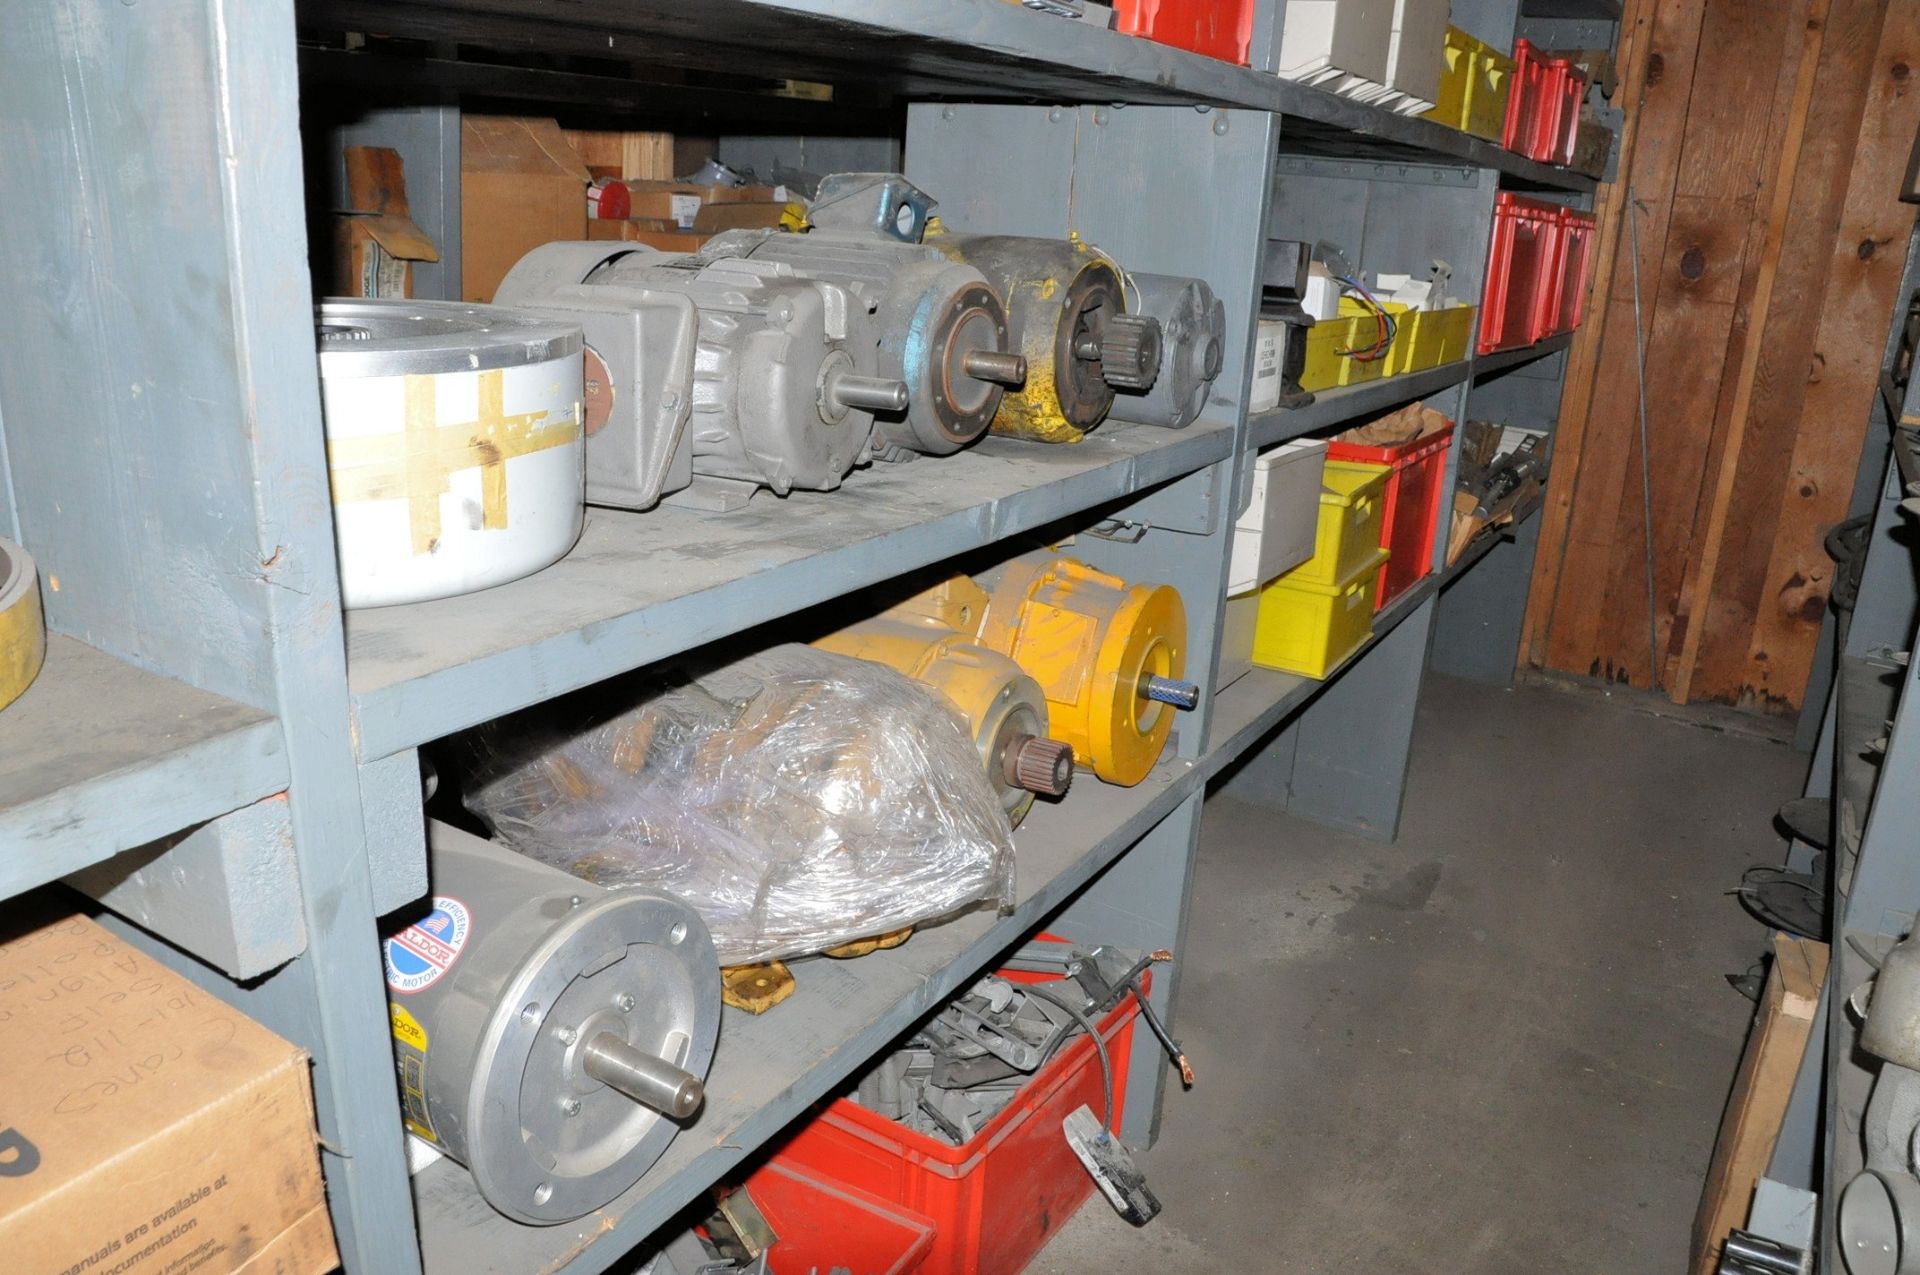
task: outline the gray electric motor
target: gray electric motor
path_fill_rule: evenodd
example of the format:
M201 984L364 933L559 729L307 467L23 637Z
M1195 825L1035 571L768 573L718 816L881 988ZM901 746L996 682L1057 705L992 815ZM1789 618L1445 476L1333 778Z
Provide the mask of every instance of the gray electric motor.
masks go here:
M1124 420L1169 428L1183 428L1199 416L1222 365L1225 337L1225 307L1205 281L1179 276L1132 274L1127 279L1134 289L1135 310L1159 321L1163 346L1158 374L1144 393L1121 390L1111 411Z
M609 402L596 405L589 386L587 463L589 502L644 509L700 476L775 490L833 490L853 467L871 458L874 411L905 412L908 389L899 379L876 376L877 354L866 337L872 305L843 285L809 277L779 263L661 253L631 245L556 243L532 251L503 280L495 301L566 317L583 325L591 351L588 380L603 366Z
M409 1128L469 1169L486 1201L507 1217L528 1224L562 1223L607 1204L638 1180L700 1106L720 1020L722 991L714 948L699 914L675 897L640 889L603 889L442 823L428 825L433 910L386 941L385 961L404 1112Z
M910 459L912 453L951 454L986 432L1007 388L1025 382L1026 360L1008 349L1008 320L1003 304L981 272L921 243L935 201L899 175L858 173L829 176L822 181L809 215L812 228L804 234L752 230L732 231L715 237L701 251L707 257L731 256L786 264L807 277L848 284L867 298L872 310L867 324L881 375L907 384L910 401L903 413L879 412L875 426L883 459Z

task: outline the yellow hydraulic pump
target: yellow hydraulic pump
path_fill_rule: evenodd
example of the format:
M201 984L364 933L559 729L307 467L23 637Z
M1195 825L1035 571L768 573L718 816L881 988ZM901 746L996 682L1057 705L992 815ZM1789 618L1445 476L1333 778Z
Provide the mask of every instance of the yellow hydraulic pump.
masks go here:
M971 632L964 633L927 615L899 612L868 619L813 643L822 650L886 665L931 687L950 703L972 730L989 782L996 788L1012 823L1017 825L1026 814L1036 793L1057 796L1067 791L1074 771L1073 749L1066 743L1048 737L1048 702L1039 685L1011 659L977 644Z
M924 242L982 273L1007 311L1010 349L1025 358L1027 374L1023 386L1006 389L990 427L992 433L1048 442L1075 442L1107 416L1117 388L1143 390L1154 382L1160 367L1162 334L1156 318L1129 312L1126 284L1113 262L1079 240L944 233L936 223Z
M1130 584L1069 557L1051 555L1039 560L1010 563L990 594L965 576L950 579L902 604L892 614L912 614L977 633L980 645L1007 656L1038 682L1046 697L1052 729L1072 746L1076 759L1105 781L1130 786L1143 780L1158 761L1172 728L1172 710L1193 708L1198 702L1199 687L1184 679L1187 623L1181 595L1169 585Z

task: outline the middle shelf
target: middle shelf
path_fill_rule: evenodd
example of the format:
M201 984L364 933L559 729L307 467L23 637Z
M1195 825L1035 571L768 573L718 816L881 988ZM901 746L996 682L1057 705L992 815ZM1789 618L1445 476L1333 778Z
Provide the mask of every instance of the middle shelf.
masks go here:
M1052 446L991 437L955 456L857 470L839 492L765 496L724 517L667 505L643 514L591 508L581 540L565 558L540 573L482 592L431 602L353 612L346 620L349 675L361 759L372 760L730 635L756 625L1192 473L1231 454L1235 430L1227 424L1201 422L1181 431L1112 424L1072 446Z

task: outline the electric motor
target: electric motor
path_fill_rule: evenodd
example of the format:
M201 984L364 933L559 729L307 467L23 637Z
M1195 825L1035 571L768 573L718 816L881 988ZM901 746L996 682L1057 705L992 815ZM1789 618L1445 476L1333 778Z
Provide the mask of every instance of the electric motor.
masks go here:
M999 408L1005 388L1024 382L1025 360L1010 350L1006 310L982 273L920 242L935 204L898 174L838 174L823 179L810 213L811 229L805 234L736 230L715 237L702 252L710 256L732 255L785 263L808 276L852 284L874 304L869 323L881 375L906 382L910 401L903 413L880 412L875 423L883 455L903 459L898 450L940 455L958 450L985 432Z
M614 393L615 429L602 444L598 430L590 437L588 463L596 492L630 493L629 508L668 489L679 472L767 487L783 495L794 489L833 490L853 467L870 459L874 411L904 412L908 396L903 381L875 375L878 355L864 339L867 307L846 286L807 277L780 263L636 250L632 245L550 244L534 251L510 272L497 295L515 304L653 313L659 321L606 330L612 351L594 350L616 381L636 380L635 415L621 412ZM660 435L680 428L673 452L660 445ZM680 384L685 384L686 417L677 417Z
M1109 414L1116 389L1147 390L1158 374L1161 358L1161 325L1149 315L1130 313L1121 273L1110 260L1076 240L938 233L927 242L956 260L977 268L986 276L1007 309L1013 351L1026 358L1026 378L1020 390L1006 392L991 427L994 433L1051 442L1075 442Z
M1054 731L1073 745L1077 760L1108 782L1129 786L1142 781L1157 763L1172 729L1173 711L1195 708L1200 690L1184 678L1188 625L1181 596L1171 585L1132 584L1068 557L1049 555L1043 560L1017 560L1007 565L981 610L979 642L1010 657L1042 685Z
M504 583L545 567L568 552L583 524L582 341L580 327L495 307L431 301L327 299L317 306L316 328L327 451L343 603L348 607L371 607L441 598Z
M1114 414L1132 422L1178 429L1190 424L1204 408L1209 391L1221 369L1225 339L1225 306L1203 280L1178 276L1132 274L1128 281L1134 286L1137 311L1158 320L1164 345L1158 374L1145 392L1123 391L1113 407Z
M930 687L961 715L972 734L989 782L999 794L1011 822L1017 826L1030 808L1035 794L1064 795L1073 775L1073 752L1069 744L1048 737L1048 705L1040 686L1007 657L977 644L970 633L964 634L934 619L908 614L890 614L866 620L812 643L822 650L883 664Z
M876 355L854 337L856 299L847 288L820 280L804 279L779 264L730 259L701 264L694 255L641 257L638 253L610 263L592 282L681 292L693 302L699 317L689 427L694 473L763 485L782 495L793 489L832 490L847 472L869 459L875 410L900 411L907 406L907 387L897 379L876 376Z
M385 966L404 1114L410 1130L470 1169L486 1201L507 1217L530 1225L565 1222L608 1203L637 1181L698 1109L720 1022L721 988L714 948L698 912L671 896L643 889L604 889L437 821L429 824L429 867L435 893L430 912L385 941Z
M694 358L699 319L692 300L684 292L586 282L610 262L631 254L652 255L654 250L620 242L555 242L531 251L516 264L496 290L496 303L580 325L585 337L586 500L593 504L639 510L651 509L662 497L688 487L693 478L693 456L686 429L692 411Z

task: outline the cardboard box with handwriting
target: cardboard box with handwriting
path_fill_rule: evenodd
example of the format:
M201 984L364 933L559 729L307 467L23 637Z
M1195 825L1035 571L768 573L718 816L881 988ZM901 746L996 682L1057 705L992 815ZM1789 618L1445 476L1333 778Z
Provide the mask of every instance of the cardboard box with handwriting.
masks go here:
M333 1270L338 1261L321 1183L307 1056L220 1000L180 978L86 917L70 916L30 928L0 927L0 1268L12 1275L309 1275Z

